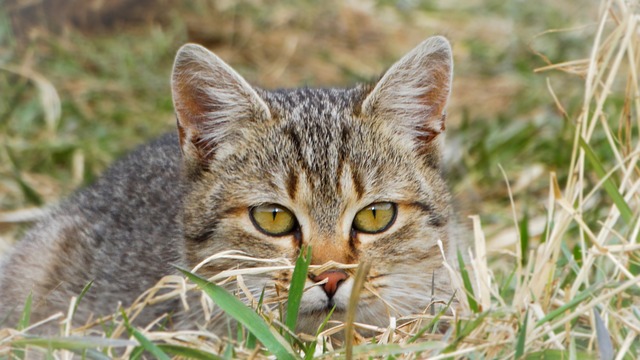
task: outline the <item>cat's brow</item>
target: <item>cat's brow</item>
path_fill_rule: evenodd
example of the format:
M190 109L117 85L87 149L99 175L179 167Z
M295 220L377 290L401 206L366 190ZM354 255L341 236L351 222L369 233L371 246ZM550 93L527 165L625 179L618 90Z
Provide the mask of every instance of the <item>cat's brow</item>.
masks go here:
M200 243L208 240L214 236L219 223L219 221L213 221L203 228L200 232L193 236L186 234L185 235L186 240L196 243Z
M220 224L220 219L228 216L232 214L241 212L242 211L246 211L245 207L234 206L230 207L227 207L221 210L218 214L219 214L209 221L204 223L201 229L197 234L190 236L185 234L185 237L189 240L196 243L203 242L209 240L217 231L217 229Z
M365 191L364 185L363 184L361 180L361 176L359 172L356 167L352 167L351 170L352 182L354 186L354 189L357 195L358 199L362 198Z
M442 227L446 225L448 221L446 217L435 211L432 205L421 202L414 202L410 204L429 215L429 225L435 227Z
M287 178L287 191L290 198L290 199L295 200L297 192L298 182L298 175L294 172L290 172Z
M424 212L431 214L434 212L433 206L432 205L421 202L415 201L417 202L412 202L410 205L417 207L419 209Z

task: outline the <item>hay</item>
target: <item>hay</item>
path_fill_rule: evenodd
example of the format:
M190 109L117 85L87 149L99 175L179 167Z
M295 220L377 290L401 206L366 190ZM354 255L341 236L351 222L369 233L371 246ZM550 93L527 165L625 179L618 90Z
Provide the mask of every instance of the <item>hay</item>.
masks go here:
M514 270L513 281L505 282L497 278L490 261L496 250L485 239L479 217L473 217L475 246L470 266L475 275L474 295L483 312L474 313L467 302L461 301L454 314L425 313L390 320L387 329L363 324L347 324L348 333L356 332L356 339L349 339L347 353L357 357L376 356L393 353L399 358L408 359L427 357L438 359L472 356L476 358L510 358L530 354L565 354L579 358L585 354L621 359L628 354L638 355L640 330L639 300L640 168L640 87L637 73L640 68L640 18L632 4L621 0L602 1L591 52L586 59L572 59L538 68L536 72L562 71L585 80L581 111L572 117L563 106L563 87L548 82L549 88L558 110L575 128L573 143L566 146L572 151L571 163L556 172L568 174L566 184L559 184L555 173L550 173L544 239L535 249L521 248L517 228L509 234L516 245L501 254ZM247 348L245 343L223 340L205 330L168 332L153 330L152 324L140 332L153 342L184 346L220 354L231 344L236 358L269 358L265 353ZM125 312L131 320L147 305L180 297L185 308L187 293L198 290L179 276L169 276L144 294ZM256 306L257 302L243 285L242 276L294 267L284 259L252 259L266 265L256 268L230 270L210 280L219 284L235 283L248 304ZM327 337L343 330L346 325L331 323L318 339L327 341L324 351L319 344L315 351L319 358L345 355L339 348L342 342ZM0 356L7 355L8 350L41 322L21 331L10 329L0 330ZM260 314L278 324L281 297L264 299ZM79 328L64 327L64 335L84 335L98 324L97 320ZM110 337L115 339L127 333L125 323L119 315L111 318L117 325ZM426 324L450 323L447 331L424 331ZM122 352L108 352L127 359L136 348L129 343ZM213 255L207 262L222 257L246 257L236 252ZM215 311L213 303L204 299L201 303L208 315ZM462 279L454 272L459 294L465 293ZM369 338L357 336L358 328L377 334ZM66 315L58 314L44 321L60 321ZM512 198L516 225L518 200ZM300 336L300 341L313 341L314 337ZM594 203L606 203L605 211ZM58 350L53 355L64 356L64 350ZM356 344L378 344L359 348ZM553 31L543 36L555 36Z

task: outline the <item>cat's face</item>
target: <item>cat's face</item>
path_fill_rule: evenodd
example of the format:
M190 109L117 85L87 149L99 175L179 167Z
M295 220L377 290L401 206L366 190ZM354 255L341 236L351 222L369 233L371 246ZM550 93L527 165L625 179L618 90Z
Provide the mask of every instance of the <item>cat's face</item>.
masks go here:
M388 317L420 313L433 299L446 300L453 294L437 241L441 240L447 250L451 247L449 194L439 172L439 135L444 127L443 109L449 92L451 69L449 45L443 38L431 38L400 61L374 86L362 86L351 89L304 89L269 91L252 89L230 68L204 49L190 46L179 53L174 72L174 95L190 190L185 203L184 222L188 262L193 266L210 256L225 250L240 250L252 257L267 259L284 257L293 261L305 246L312 247L312 265L321 265L331 261L343 264L367 263L371 265L359 302L356 321L380 325L388 324ZM321 274L311 273L306 283L311 286L302 297L298 330L313 334L334 306L334 318L341 319L346 310L354 281L353 270L335 268ZM244 278L247 287L257 298L264 289L266 297L286 294L291 276L290 269ZM208 263L199 272L207 277L234 267L253 267L262 265L250 261L220 260Z

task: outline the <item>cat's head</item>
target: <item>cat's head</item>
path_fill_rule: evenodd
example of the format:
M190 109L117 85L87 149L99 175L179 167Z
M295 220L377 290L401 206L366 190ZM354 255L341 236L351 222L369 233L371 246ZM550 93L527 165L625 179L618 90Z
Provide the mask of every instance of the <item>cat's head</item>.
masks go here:
M184 212L184 230L188 262L193 266L210 256L225 250L240 250L253 257L295 259L302 247L312 246L312 265L321 265L331 261L346 264L370 263L371 267L361 296L356 321L384 325L390 316L422 312L434 298L447 300L453 294L437 241L441 239L447 252L455 246L450 234L453 220L449 193L440 173L441 144L445 125L445 107L451 89L452 61L450 45L444 37L432 37L423 42L395 64L375 83L347 89L295 89L270 91L254 88L218 57L201 46L191 44L183 46L176 57L172 86L188 189ZM303 296L300 311L300 329L312 334L333 306L338 320L345 312L353 284L353 272L334 269L320 274L309 274L308 285L321 280L321 285L308 289ZM245 278L248 288L257 296L265 289L267 294L288 289L291 271ZM258 266L248 261L221 260L208 263L199 272L207 277L235 266Z

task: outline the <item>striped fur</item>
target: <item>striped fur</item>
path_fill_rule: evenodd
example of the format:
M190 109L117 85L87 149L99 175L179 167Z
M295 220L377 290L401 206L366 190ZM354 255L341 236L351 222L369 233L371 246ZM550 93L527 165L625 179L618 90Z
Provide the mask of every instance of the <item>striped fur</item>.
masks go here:
M34 292L36 318L65 307L70 296L76 295L89 279L95 283L80 307L76 320L83 321L91 312L101 315L112 313L119 301L128 304L147 286L173 271L170 264L192 267L219 251L240 250L254 257L295 259L302 246L312 245L314 265L332 261L350 264L366 261L373 264L359 307L357 321L385 325L390 315L399 316L423 311L433 298L447 301L453 293L436 241L442 240L449 257L453 256L460 240L453 235L456 224L447 187L441 175L440 163L446 104L450 92L452 71L451 52L448 42L440 36L427 39L390 68L377 83L345 89L291 89L270 91L250 86L242 77L215 55L198 45L187 44L177 54L172 81L174 103L178 120L178 136L169 135L136 151L116 164L103 178L54 209L46 220L37 225L4 261L0 275L0 313L22 302L30 290ZM272 202L290 209L300 225L299 232L273 238L256 229L249 217L249 208ZM365 234L352 231L353 218L360 209L379 200L398 203L398 215L393 225L381 234ZM299 330L313 334L332 304L322 290L315 286L303 295ZM287 271L243 279L254 296L286 292L290 275ZM140 321L150 320L164 311L175 311L184 328L203 321L202 312L180 313L177 302L154 307ZM249 261L223 260L207 263L199 272L207 277L236 266L257 266ZM353 280L349 277L334 296L336 320L344 314ZM223 323L219 320L209 325L215 328Z

